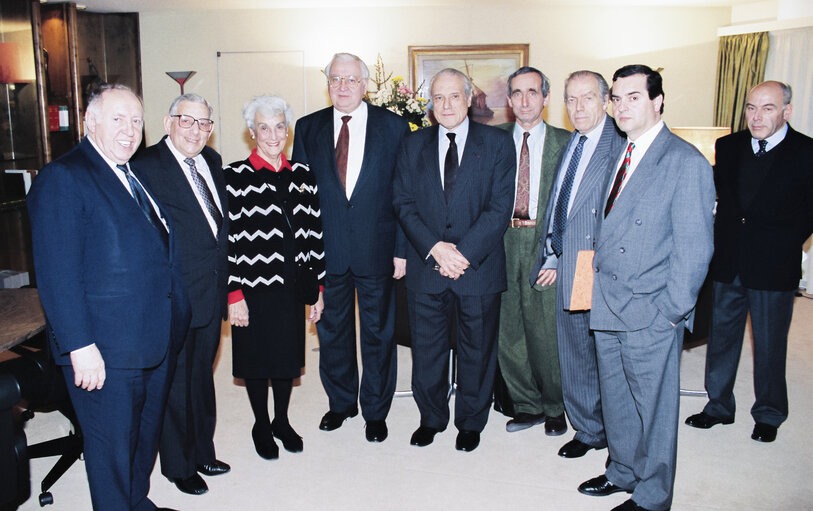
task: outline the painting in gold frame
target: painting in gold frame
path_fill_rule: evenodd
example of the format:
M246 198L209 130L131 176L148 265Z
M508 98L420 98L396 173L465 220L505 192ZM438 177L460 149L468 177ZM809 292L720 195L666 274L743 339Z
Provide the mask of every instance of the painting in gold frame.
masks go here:
M506 87L508 76L519 67L529 65L529 44L490 44L488 45L440 46L409 46L410 76L412 87L424 97L429 97L428 84L434 74L442 69L449 67L457 69L469 76L474 84L474 96L469 113L472 120L486 124L495 125L513 121L513 114L507 103Z

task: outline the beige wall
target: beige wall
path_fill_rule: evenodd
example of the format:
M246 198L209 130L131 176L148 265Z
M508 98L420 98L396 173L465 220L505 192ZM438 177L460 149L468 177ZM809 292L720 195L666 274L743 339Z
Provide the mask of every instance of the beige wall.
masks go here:
M601 7L532 6L530 1L504 2L501 7L476 6L466 9L446 7L338 9L285 9L159 13L141 13L141 33L143 84L148 144L156 142L163 134L161 119L179 89L164 71L194 70L198 73L187 82L186 91L202 94L218 109L217 51L304 51L307 112L297 112L297 117L329 105L321 70L335 51L355 52L371 66L380 52L388 71L409 76L407 45L487 44L492 43L530 43L530 64L543 70L552 81L552 99L545 118L556 126L568 126L562 100L563 82L569 72L583 67L601 72L609 80L615 68L635 62L664 68L665 121L672 126L710 125L712 121L717 54L717 28L730 22L731 8ZM212 146L219 147L214 136Z

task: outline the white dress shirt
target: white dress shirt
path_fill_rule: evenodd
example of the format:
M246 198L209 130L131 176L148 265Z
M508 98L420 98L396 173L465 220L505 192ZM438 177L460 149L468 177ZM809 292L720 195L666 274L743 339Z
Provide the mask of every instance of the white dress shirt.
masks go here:
M367 104L363 101L353 112L346 114L339 111L335 108L333 109L334 131L334 148L335 148L343 122L342 117L349 114L351 118L348 122L348 130L349 138L348 153L346 173L346 195L349 200L357 182L359 177L363 161L365 147L366 131L368 116Z
M613 175L613 180L624 159L629 142L633 142L635 146L632 152L629 166L626 171L625 177L618 192L618 196L620 196L644 155L664 126L664 121L662 119L648 130L633 141L627 138L625 147L620 159L617 161Z
M189 165L184 160L187 158L177 150L172 143L168 136L165 140L167 145L180 166L209 224L214 236L217 237L217 233L219 227L209 212L192 178ZM217 208L223 216L223 211L218 194L215 187L211 171L202 155L198 154L194 159L197 173L203 178L213 197Z

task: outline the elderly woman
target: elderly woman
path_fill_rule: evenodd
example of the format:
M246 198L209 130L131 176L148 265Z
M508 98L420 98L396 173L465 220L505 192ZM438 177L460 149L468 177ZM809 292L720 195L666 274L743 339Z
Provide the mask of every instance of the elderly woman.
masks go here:
M302 452L303 440L290 425L287 414L293 379L299 377L305 361L305 300L311 305L309 319L313 323L319 321L324 307L320 285L324 275L324 260L320 211L315 177L306 165L288 160L283 153L293 115L291 108L282 98L275 96L258 96L244 106L242 113L256 147L246 160L235 162L225 168L231 223L229 239L229 311L233 342L233 376L244 379L255 422L251 433L257 453L265 459L275 459L280 454L274 436L291 452ZM271 381L274 403L274 420L270 422L268 410L268 380Z

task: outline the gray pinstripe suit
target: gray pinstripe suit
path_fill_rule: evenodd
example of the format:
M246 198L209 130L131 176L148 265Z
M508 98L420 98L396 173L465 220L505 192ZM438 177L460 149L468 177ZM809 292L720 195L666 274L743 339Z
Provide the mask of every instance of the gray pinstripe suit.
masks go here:
M563 241L563 251L557 262L556 324L557 328L558 348L565 408L571 423L576 431L575 439L591 446L600 448L606 445L601 409L595 346L595 340L589 328L590 311L572 312L568 310L570 302L578 250L592 250L597 216L604 199L603 191L624 141L611 118L605 114L604 126L597 145L590 158L578 188L572 191L574 197L566 222ZM558 193L556 184L567 169L569 162L568 155L571 151L565 150L557 166L558 171L548 197L537 261L530 275L530 284L534 285L537 275L547 259L545 248L547 229L551 222ZM577 142L581 134L576 131L571 135L568 148Z

